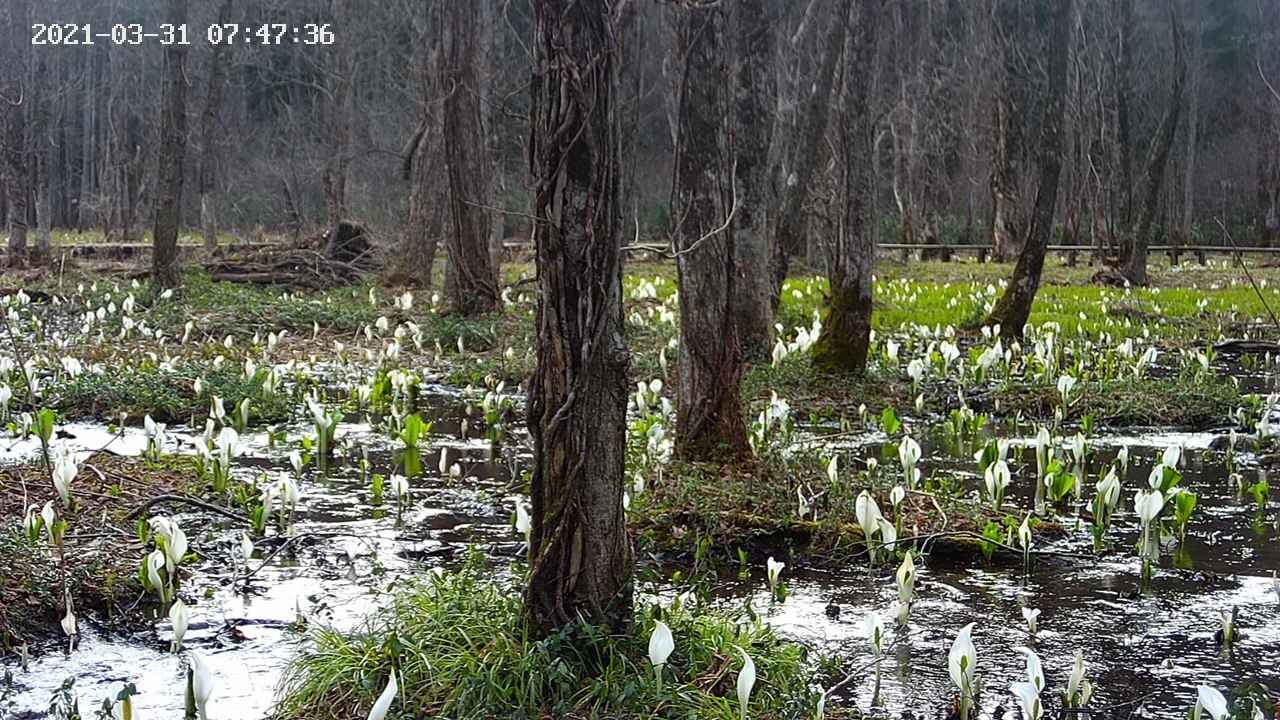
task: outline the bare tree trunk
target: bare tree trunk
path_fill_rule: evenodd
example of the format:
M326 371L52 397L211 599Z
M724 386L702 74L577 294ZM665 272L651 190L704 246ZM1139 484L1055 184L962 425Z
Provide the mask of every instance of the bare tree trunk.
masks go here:
M995 101L994 138L994 149L990 184L991 188L993 215L991 224L993 255L1001 263L1020 254L1026 221L1015 165L1015 155L1020 151L1025 109L1020 106L1025 100L1020 66L1023 61L1016 52L1005 50L1002 54L1002 75ZM1017 41L1015 37L1002 36L996 41L1003 46ZM1016 9L1001 4L1000 13L1017 13ZM1021 33L1023 29L1018 22L1018 27L1005 29Z
M1203 43L1204 21L1199 8L1193 4L1195 19L1193 26L1193 43L1191 56L1188 118L1185 136L1182 212L1180 227L1181 242L1191 244L1195 218L1195 182L1198 154L1200 97L1201 78L1203 74Z
M1117 120L1117 151L1120 170L1121 224L1125 236L1122 240L1122 252L1128 253L1126 249L1131 241L1128 236L1132 221L1133 203L1133 160L1132 133L1129 102L1132 91L1131 86L1134 61L1133 50L1135 27L1134 0L1116 0L1114 7L1119 15L1117 19L1118 38L1117 64L1115 69Z
M100 94L96 92L97 66L92 53L85 53L85 64L83 72L83 95L81 139L80 185L78 191L76 213L76 226L78 231L82 231L92 226L96 220L94 209L97 204L94 194L97 187L96 161L98 153L97 139L98 135L96 118Z
M769 276L760 270L770 263L769 209L774 205L769 183L770 151L775 119L773 103L776 92L776 78L774 72L774 27L778 19L771 15L770 4L764 0L742 0L734 8L734 107L737 126L734 143L736 170L734 180L739 197L739 210L734 222L735 278L735 298L733 310L744 357L751 359L767 358L772 344L773 323L772 286Z
M7 42L9 48L1 54L11 66L0 75L0 111L5 124L0 129L4 131L3 173L7 195L9 231L8 242L8 264L12 267L24 265L27 260L27 236L29 217L27 185L28 176L27 117L30 100L25 98L27 77L26 68L30 58L30 39L28 35L30 12L29 0L13 0L9 7Z
M321 173L321 181L325 202L329 240L331 244L338 240L338 225L346 219L349 212L347 193L354 117L355 81L355 66L354 49L350 43L339 43L334 50L333 67L329 68L332 86L331 100L325 105L326 129L331 148L325 160ZM331 0L332 16L340 21L348 21L353 13L352 0Z
M742 357L732 306L737 295L734 286L736 257L732 216L741 200L732 189L734 173L729 137L729 72L725 62L725 10L723 6L688 6L678 10L677 52L683 63L679 102L679 128L672 204L680 299L681 332L677 413L676 452L690 460L743 456L749 451L739 397Z
M436 31L440 26L440 3L429 3L418 29L419 47L416 55L419 125L401 153L403 179L409 181L410 188L407 224L397 257L390 263L390 278L395 283L413 285L428 289L432 287L435 256L444 218L442 198L446 192L439 178L441 124L438 111L433 102L439 95L437 68L440 62L440 38Z
M843 76L845 112L841 129L840 158L844 176L844 215L831 274L831 283L821 335L811 350L814 366L823 370L859 373L864 372L870 342L873 290L874 243L868 215L869 197L872 192L870 155L874 150L874 131L870 101L876 62L877 31L884 3L880 0L860 3L847 46ZM850 22L846 16L836 22Z
M165 73L164 96L161 123L153 236L152 280L159 287L175 287L179 282L177 258L183 184L186 137L186 46L174 43L164 47ZM186 0L168 0L167 21L176 26L184 23L187 13Z
M466 3L445 3L444 60L443 144L448 176L451 231L448 236L449 266L446 278L446 290L454 310L465 315L481 314L496 309L498 301L497 280L489 248L488 175L492 168L489 162L478 86L479 58L476 36L469 24L475 19Z
M775 312L780 301L782 286L788 272L790 257L800 251L803 242L804 206L808 198L829 119L831 97L837 63L843 50L847 28L844 22L832 21L825 42L824 54L810 92L804 100L801 119L801 136L797 146L794 171L785 180L781 204L774 226L773 260L772 264L773 280L771 302Z
M1169 102L1153 141L1145 172L1146 186L1144 200L1137 226L1131 233L1131 242L1127 247L1127 253L1122 260L1121 273L1133 285L1147 285L1147 256L1153 227L1159 207L1159 200L1168 161L1175 138L1184 99L1187 70L1182 23L1176 0L1169 0L1170 27L1173 38L1174 66Z
M225 44L218 44L212 48L205 103L200 122L200 147L201 151L198 186L201 230L206 251L213 252L217 247L217 220L211 196L216 184L216 171L218 118L221 110L226 58L229 46ZM229 23L233 0L223 0L218 13L218 24Z
M628 357L624 339L621 282L618 124L615 117L616 73L612 60L618 47L605 0L536 0L536 68L532 86L531 160L535 177L534 227L540 295L538 310L538 366L530 382L528 420L533 441L531 567L524 611L530 625L539 636L582 618L621 631L630 622L632 603L632 557L623 505Z
M1020 337L1027 322L1039 286L1048 244L1052 229L1063 159L1065 106L1067 90L1067 78L1073 32L1073 0L1051 0L1051 20L1049 28L1048 86L1043 109L1038 151L1039 181L1027 237L1010 281L987 320L988 325L999 324L1002 336Z

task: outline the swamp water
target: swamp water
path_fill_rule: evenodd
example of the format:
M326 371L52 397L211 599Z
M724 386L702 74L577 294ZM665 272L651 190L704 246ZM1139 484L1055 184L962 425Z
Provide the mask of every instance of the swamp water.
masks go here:
M840 657L846 670L866 668L839 691L837 700L879 717L944 717L955 694L945 669L947 653L959 627L975 622L981 717L1019 717L1007 684L1024 679L1024 661L1013 648L1030 644L1044 661L1049 708L1056 708L1076 650L1082 649L1100 717L1184 718L1201 683L1226 691L1244 682L1261 682L1275 698L1280 692L1280 599L1269 574L1280 566L1273 501L1259 523L1254 504L1227 479L1223 454L1208 450L1213 434L1155 433L1091 438L1092 473L1123 444L1131 447L1121 504L1126 509L1166 445L1183 445L1183 484L1201 497L1177 562L1166 554L1148 595L1137 596L1136 519L1131 512L1119 512L1108 535L1117 551L1095 560L1088 526L1066 517L1067 535L1037 548L1063 554L1041 557L1027 579L1017 564L956 563L941 559L919 561L915 603L905 632L892 627L893 566L804 567L789 561L783 576L790 594L784 603L771 603L761 568L745 581L726 569L715 600L732 609L748 602L785 636ZM183 595L190 597L191 623L183 645L204 655L217 680L209 715L218 720L266 717L284 666L306 643L306 634L294 626L300 613L313 623L353 630L385 601L397 580L456 563L467 545L476 544L504 566L522 547L509 523L517 471L528 463L522 450L507 449L503 458L491 461L487 439L460 439L463 399L441 387L418 412L433 425L422 475L411 479L413 503L398 524L392 498L374 509L350 447L368 447L373 471L389 474L394 466L392 445L365 424L342 424L337 435L347 449L325 477L306 469L295 532L308 536L270 559L252 578L248 593L230 587L237 530L227 520L173 508L203 561L191 564ZM88 716L125 682L136 683L143 717L181 717L184 678L180 657L168 653L169 622L161 618L154 628L124 636L99 634L83 619L81 643L71 656L49 647L23 671L9 660L17 690L7 711L17 718L41 717L64 679L73 676L82 711ZM139 430L115 439L99 425L72 424L67 442L84 452L107 444L116 453L138 453L145 444ZM283 449L256 444L237 461L236 475L278 477L291 471ZM862 619L875 609L889 626L877 697L869 642L862 636ZM974 472L973 459L926 442L921 468ZM1029 449L1010 463L1015 475L1009 503L1026 508L1035 455ZM1220 611L1236 607L1243 637L1227 654L1214 641ZM883 448L874 435L863 442L836 447L846 458L878 456ZM436 470L441 449L462 468L462 479L444 477ZM1023 606L1040 608L1039 633L1031 642L1021 612ZM15 446L0 451L0 462L11 462L33 449ZM1259 473L1243 455L1243 475L1252 484ZM273 549L263 542L252 567Z

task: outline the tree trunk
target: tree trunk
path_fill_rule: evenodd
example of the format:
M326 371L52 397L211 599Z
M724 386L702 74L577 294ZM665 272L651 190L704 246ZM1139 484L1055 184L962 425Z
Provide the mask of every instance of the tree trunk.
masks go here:
M769 158L775 118L773 104L776 93L774 46L774 27L778 18L772 17L766 0L742 0L734 8L734 107L737 126L734 145L736 190L739 196L739 206L735 222L735 298L733 310L744 357L752 360L768 358L772 342L773 324L772 286L768 274L760 272L770 263L769 209L774 205L769 183L770 167Z
M444 219L442 197L445 190L439 180L440 146L441 127L437 107L433 102L439 95L437 66L440 62L440 38L436 31L440 27L439 3L430 3L426 9L426 15L417 30L419 35L416 68L420 123L401 153L403 179L410 183L407 223L397 258L391 262L391 280L396 283L416 286L428 289L432 287L434 265L438 242Z
M212 49L205 101L200 123L200 148L201 152L198 185L201 230L206 251L213 252L218 247L216 214L211 196L216 184L216 159L218 120L221 110L226 57L229 48L228 44L217 44ZM218 24L229 23L233 0L223 0L218 13Z
M1188 117L1185 138L1182 210L1180 226L1181 242L1189 244L1193 241L1193 231L1195 216L1195 182L1198 154L1200 95L1201 78L1203 74L1203 43L1204 21L1198 5L1192 4L1194 15L1191 56Z
M1019 106L1025 99L1025 93L1020 91L1022 85L1020 64L1024 61L1015 52L1003 52L1002 75L995 103L994 134L994 149L990 184L991 188L993 215L991 227L993 255L998 262L1004 262L1020 254L1025 230L1025 214L1019 190L1019 183L1015 168L1015 157L1020 151L1023 126L1024 109ZM1019 11L1002 4L1001 13L1016 13ZM1012 37L1002 37L997 41L1002 44L1017 41Z
M821 370L860 373L865 370L871 331L874 253L873 238L869 228L868 199L873 190L869 158L874 146L870 92L875 71L877 32L883 2L877 0L860 4L846 52L843 76L845 109L840 150L844 177L844 215L831 273L831 287L821 334L812 350L813 364ZM848 23L848 17L836 21Z
M623 505L628 359L623 329L619 187L619 149L615 111L616 76L612 61L618 49L605 0L536 0L535 74L532 85L530 158L535 181L534 227L540 295L538 310L538 366L530 382L528 421L534 448L530 547L531 569L524 614L539 637L580 618L621 631L630 622L632 602L632 557Z
M0 116L5 122L0 131L4 132L3 167L4 190L7 195L9 229L7 262L12 268L24 265L27 260L27 239L29 216L27 185L29 161L26 126L29 102L19 102L29 88L23 87L28 77L25 69L30 59L30 39L27 35L29 29L30 11L29 0L13 0L9 7L7 49L0 54L11 65L0 77Z
M454 311L466 315L475 315L495 310L498 302L497 280L489 249L490 220L487 176L490 171L479 90L479 59L476 36L469 24L473 22L472 9L467 4L450 2L445 7L443 87L446 93L443 104L443 140L448 179L451 231L448 236L449 266L446 277L446 291Z
M1039 286L1048 244L1052 229L1063 159L1065 106L1073 22L1073 0L1052 0L1048 44L1048 85L1041 122L1041 134L1038 145L1038 186L1027 236L1010 281L987 320L988 325L998 324L1004 337L1020 337L1027 322ZM1013 49L1005 47L1005 53Z
M681 327L676 448L682 458L693 460L746 456L748 447L739 396L742 356L733 312L736 251L732 223L736 197L732 187L734 174L729 139L729 78L724 45L726 10L722 5L685 7L678 10L677 53L683 61L679 103L679 126L672 210L677 225L674 234L679 282Z
M354 119L355 79L355 58L352 43L339 43L333 50L332 67L328 68L331 86L331 98L323 107L323 116L327 121L326 132L331 146L321 172L321 183L325 200L326 218L330 241L336 240L338 225L347 219L348 209L347 191ZM331 0L331 13L340 25L348 25L354 11L351 0Z
M1137 226L1130 234L1131 239L1122 263L1121 273L1132 285L1147 285L1147 256L1169 156L1175 139L1184 98L1185 84L1187 72L1182 24L1176 0L1168 0L1171 32L1173 37L1174 67L1168 105L1153 140L1145 171L1146 186L1143 204Z
M179 44L171 44L164 47L165 75L163 107L161 123L153 236L153 256L152 279L159 287L175 287L179 282L177 258L183 184L186 137L186 74L185 65L187 47ZM167 21L176 26L185 23L187 0L168 0Z
M832 21L826 38L824 54L811 90L803 102L800 139L796 147L794 171L785 180L781 203L774 227L773 260L772 264L773 282L771 298L772 308L776 313L781 297L781 290L789 269L789 258L801 250L803 240L804 206L808 198L829 119L830 101L837 63L843 50L847 28L844 22Z
M1117 152L1120 171L1121 219L1119 224L1123 229L1122 252L1126 252L1130 241L1128 234L1132 218L1133 192L1133 161L1132 132L1129 106L1134 58L1133 50L1135 26L1134 0L1117 0L1115 7L1119 15L1117 19L1118 39L1117 65L1115 69L1117 120Z

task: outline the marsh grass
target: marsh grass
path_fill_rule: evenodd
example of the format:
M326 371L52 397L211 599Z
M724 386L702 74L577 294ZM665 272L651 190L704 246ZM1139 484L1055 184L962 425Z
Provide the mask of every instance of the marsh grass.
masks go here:
M115 418L123 411L137 424L149 413L156 422L201 424L208 414L212 396L222 397L227 408L236 408L244 397L250 398L250 425L270 424L287 419L293 410L293 402L283 395L265 393L260 383L244 378L240 365L228 363L219 368L187 364L168 369L143 364L116 368L104 374L85 373L73 378L64 377L46 389L46 396L65 418ZM205 387L199 396L194 391L194 381L200 377Z
M733 685L740 665L734 645L747 649L755 661L759 677L751 697L749 718L762 719L811 717L819 695L809 687L815 668L803 646L784 642L755 619L731 617L711 611L681 609L663 613L675 636L675 650L667 662L661 692L647 657L648 636L653 626L652 608L638 608L630 632L614 636L597 627L578 624L539 641L525 634L518 581L497 580L474 554L459 570L419 581L396 590L388 608L369 619L366 627L351 634L323 628L314 632L314 646L287 667L274 717L325 720L364 718L394 667L399 671L401 694L393 707L393 717L474 718L691 718L729 720L739 717Z

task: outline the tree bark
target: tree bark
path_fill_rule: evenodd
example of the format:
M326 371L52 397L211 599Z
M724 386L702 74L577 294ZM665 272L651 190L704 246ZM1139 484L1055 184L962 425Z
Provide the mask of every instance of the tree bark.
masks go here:
M733 310L744 357L753 360L767 358L772 344L773 324L772 286L769 275L760 271L770 263L769 209L774 205L770 184L770 149L775 121L773 104L776 91L774 47L774 27L777 21L765 0L741 0L734 8L734 106L737 125L734 148L736 163L735 183L740 200L735 226L735 298Z
M1131 240L1128 233L1132 219L1133 193L1133 161L1132 132L1129 103L1132 92L1131 84L1134 61L1133 49L1135 29L1134 0L1118 0L1114 6L1118 14L1118 47L1115 71L1117 119L1117 152L1120 171L1121 219L1120 225L1123 229L1122 252L1126 252Z
M995 108L992 169L990 183L993 213L991 226L993 254L997 261L1004 262L1019 255L1026 230L1026 215L1020 191L1016 163L1021 152L1024 127L1026 92L1022 57L1013 46L1027 29L1019 19L1021 11L1020 6L1002 2L997 5L999 31L996 41L1000 49L1000 78L995 100Z
M1 54L12 65L0 75L0 112L5 124L0 129L4 132L3 163L2 168L9 226L7 261L10 267L23 266L27 260L27 241L29 214L27 184L29 161L26 124L30 100L26 96L27 64L30 60L30 40L28 36L30 13L29 0L13 0L9 7L7 42L9 48Z
M330 146L321 171L321 183L325 200L326 218L330 241L337 239L337 228L347 217L349 211L347 194L354 118L355 86L355 51L351 42L341 42L333 49L332 65L329 69L330 99L323 107L323 115L327 124L325 128ZM340 25L349 25L354 12L351 0L331 0L331 13Z
M1180 242L1188 244L1192 242L1195 217L1195 181L1198 156L1199 134L1201 79L1204 73L1203 46L1204 18L1198 6L1193 4L1194 20L1192 24L1192 40L1190 72L1189 101L1187 125L1185 136L1182 211L1180 226Z
M684 7L678 10L677 53L683 61L678 110L679 125L672 207L676 225L674 234L679 282L681 329L677 414L676 451L685 460L706 460L746 456L748 448L739 395L742 356L733 309L735 298L735 252L733 216L741 199L732 189L734 173L729 137L729 72L725 62L726 9L719 5Z
M781 290L789 269L789 259L802 248L804 224L804 207L808 198L820 154L819 149L826 132L830 113L830 102L837 64L843 50L847 28L845 22L831 22L825 41L825 50L812 89L804 101L801 118L801 136L797 145L794 171L785 180L781 203L774 227L773 260L772 264L773 282L771 298L772 309L776 312L781 298Z
M443 105L443 139L448 181L451 231L448 235L449 267L446 276L446 291L454 311L466 315L482 314L496 309L498 302L497 280L489 248L490 219L487 176L491 172L479 93L479 56L475 34L469 24L473 22L472 9L465 3L447 2L445 6L444 63L442 84L445 94Z
M623 329L619 184L620 180L618 125L615 118L616 70L612 62L618 48L609 13L610 4L602 0L537 0L530 156L535 183L534 227L540 295L538 310L538 366L530 382L528 421L535 451L531 487L530 581L524 598L526 619L538 637L581 618L620 631L630 622L632 602L632 557L623 505L628 360Z
M831 286L821 333L812 350L813 364L821 370L862 373L865 369L870 339L873 291L874 241L869 226L869 197L872 191L870 156L875 145L870 106L879 22L882 12L883 0L860 3L846 50L843 76L845 109L840 150L844 177L844 215L831 273ZM848 22L850 18L841 18L837 22Z
M205 101L200 123L200 149L201 153L198 180L200 223L206 251L213 252L217 247L217 219L211 196L216 184L216 171L218 118L221 111L223 88L226 74L225 67L229 44L217 44L212 49ZM219 8L217 23L222 24L229 23L233 0L224 0Z
M439 37L435 30L440 24L440 6L437 2L426 5L426 16L418 28L419 44L416 61L419 125L401 152L403 179L410 183L407 223L397 258L391 264L391 280L396 283L416 286L428 289L432 288L435 257L444 217L444 205L440 200L446 191L439 179L441 128L439 114L433 101L439 96L437 65L441 62Z
M1048 87L1044 105L1038 151L1039 181L1027 237L1010 281L987 320L988 325L999 324L1001 334L1006 337L1020 337L1027 322L1040 282L1046 253L1053 223L1063 159L1065 106L1067 90L1067 78L1073 32L1073 0L1051 0L1051 19L1049 28Z
M1146 186L1143 204L1137 225L1131 233L1131 242L1127 245L1120 272L1132 285L1146 285L1148 281L1147 270L1147 259L1152 230L1159 207L1160 195L1169 158L1176 134L1184 99L1187 70L1182 23L1176 0L1169 0L1168 4L1174 56L1174 67L1168 105L1153 140L1145 171Z
M177 258L183 184L186 137L186 47L177 43L164 46L165 70L164 95L161 123L153 236L152 282L161 287L175 287L179 282ZM185 23L187 0L168 0L167 21L176 26Z

